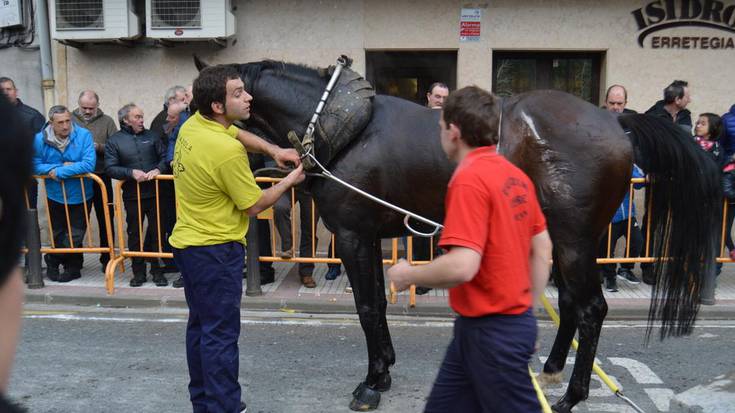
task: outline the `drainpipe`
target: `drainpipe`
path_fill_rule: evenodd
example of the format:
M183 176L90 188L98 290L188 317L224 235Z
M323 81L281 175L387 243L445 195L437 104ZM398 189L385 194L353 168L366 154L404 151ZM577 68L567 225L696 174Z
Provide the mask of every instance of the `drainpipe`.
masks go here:
M49 32L48 5L46 0L36 0L36 25L38 32L38 36L40 48L41 67L42 75L42 84L44 105L45 109L44 113L48 113L49 109L55 104L55 85L51 52L51 44Z

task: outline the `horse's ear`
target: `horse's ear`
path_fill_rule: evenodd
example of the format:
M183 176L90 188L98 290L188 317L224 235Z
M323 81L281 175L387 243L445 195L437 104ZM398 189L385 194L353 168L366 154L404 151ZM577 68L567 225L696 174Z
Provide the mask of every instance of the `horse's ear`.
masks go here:
M198 71L200 71L205 68L211 65L208 64L208 63L201 59L198 55L194 54L193 56L195 65Z

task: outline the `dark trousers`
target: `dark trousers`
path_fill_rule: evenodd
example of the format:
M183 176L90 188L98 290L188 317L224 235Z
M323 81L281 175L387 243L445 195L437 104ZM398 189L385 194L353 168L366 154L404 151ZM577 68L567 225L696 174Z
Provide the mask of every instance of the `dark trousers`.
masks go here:
M639 257L641 252L644 247L644 242L642 234L635 217L631 217L630 250L629 257L634 258ZM628 224L629 219L611 224L610 239L611 245L610 258L614 257L614 252L616 241L622 237L627 236ZM601 239L598 253L598 257L603 258L607 257L608 237L607 230ZM599 266L602 272L604 277L615 277L616 273L616 264L603 264ZM619 267L631 270L634 268L634 263L622 263Z
M648 205L651 200L651 191L650 187L646 187L644 196L645 202L644 206L645 210L644 214L642 218L641 229L640 231L643 239L644 240L640 250L641 251L640 255L642 256L651 257L653 248L653 234L650 235L650 241L647 249L646 250L645 240L646 234L648 230L649 221L648 212ZM642 270L647 269L653 269L653 263L641 263L640 266Z
M173 181L167 180L158 180L159 190L159 203L161 211L161 223L162 229L161 231L163 252L172 252L172 248L168 240L172 233L176 222L176 210L174 185ZM174 260L172 259L163 259L164 263L169 266L175 265Z
M105 224L103 197L103 193L99 185L95 183L93 184L94 192L92 200L99 229L100 245L102 247L109 247L107 228ZM108 175L101 173L97 173L104 183L107 196L108 205L113 203L112 181ZM110 222L113 226L110 228L111 236L114 240L114 208L110 205L108 209L109 211ZM110 259L109 253L102 253L100 256L100 262L105 266Z
M531 310L519 315L493 315L477 318L457 317L454 327L454 336L450 344L427 402L424 412L455 412L470 413L474 412L515 413L540 412L541 408L531 381L528 369L528 364L533 354L537 333L536 320Z
M129 251L158 252L158 238L159 234L158 230L155 199L150 198L140 200L140 212L138 209L138 201L124 201L124 205L126 212L126 217L128 241L128 247ZM132 270L135 275L145 275L145 258L132 258ZM145 228L145 218L147 220L148 227L144 235L143 248L141 250L141 240L140 227ZM154 258L148 261L157 262Z
M733 243L732 234L731 236L732 227L735 216L735 203L728 203L727 216L726 214L725 237L725 243L729 252L735 250L735 246Z
M244 247L239 241L222 244L173 250L175 262L181 272L184 282L184 291L189 310L186 338L187 361L190 375L189 391L194 413L219 412L238 412L241 395L241 388L238 382L239 370L239 356L238 341L240 333L240 307L242 292L242 275L244 263Z
M304 257L312 257L312 198L307 192L299 188L295 188L295 202L300 203L300 231L299 256ZM292 249L293 243L292 235L291 202L291 193L289 190L274 204L274 218L276 227L281 237L282 245L282 251L288 251ZM314 268L314 264L310 263L299 263L299 275L312 275Z
M67 221L66 210L64 204L48 199L48 207L52 230L55 248L71 248L73 243L73 248L78 248L82 247L85 234L87 230L87 222L88 216L85 216L85 204L68 205L69 218ZM75 273L81 271L83 264L83 254L79 253L66 253L62 254L46 254L46 264L52 267L57 267L63 264L65 271ZM91 201L86 201L86 210L88 214L91 207ZM69 227L71 227L71 241L69 235Z
M28 204L29 209L37 209L38 189L38 183L36 179L32 178L29 182L26 190L28 198Z

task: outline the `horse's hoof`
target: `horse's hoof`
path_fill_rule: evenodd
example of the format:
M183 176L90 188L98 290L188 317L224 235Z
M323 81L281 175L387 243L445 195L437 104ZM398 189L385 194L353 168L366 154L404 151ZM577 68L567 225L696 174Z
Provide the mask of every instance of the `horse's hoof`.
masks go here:
M381 395L379 391L371 388L363 381L353 392L353 399L348 407L354 411L371 411L377 409L380 402Z
M562 372L552 373L548 373L542 372L537 376L537 380L541 388L544 388L550 385L560 384L562 380Z
M382 375L378 382L379 383L376 383L374 387L377 391L381 392L385 392L391 389L392 381L390 374L384 374L386 375Z

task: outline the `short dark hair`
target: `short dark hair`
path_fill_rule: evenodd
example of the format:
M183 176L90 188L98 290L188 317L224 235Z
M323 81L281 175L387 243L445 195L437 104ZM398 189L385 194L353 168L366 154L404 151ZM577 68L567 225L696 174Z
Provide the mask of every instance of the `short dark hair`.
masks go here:
M445 83L441 82L433 82L428 89L427 93L431 94L433 91L435 87L439 87L447 89L449 89L447 85Z
M213 111L211 107L212 103L219 102L225 105L226 95L226 85L229 80L240 78L239 72L231 65L215 65L203 69L193 83L193 99L199 111L202 115L209 116L213 115Z
M688 82L681 80L674 80L671 84L664 89L663 94L665 104L669 104L674 103L677 98L682 99L685 93L684 88L688 86Z
M461 137L470 147L490 146L498 143L498 127L500 113L496 97L490 93L476 86L469 86L451 93L445 102L442 117L448 128L450 124L454 124L461 130Z
M627 103L627 91L625 87L621 85L617 84L613 84L607 89L605 97L605 102L607 102L609 95L612 89L618 87L622 89L624 93L624 98Z
M708 131L710 135L710 140L715 141L720 139L722 131L722 119L719 115L712 113L706 112L708 113L703 113L698 116L702 117L706 117L708 120L708 126L709 130Z
M4 83L9 82L12 84L14 89L16 89L16 86L14 82L11 78L7 77L0 77L0 83Z

